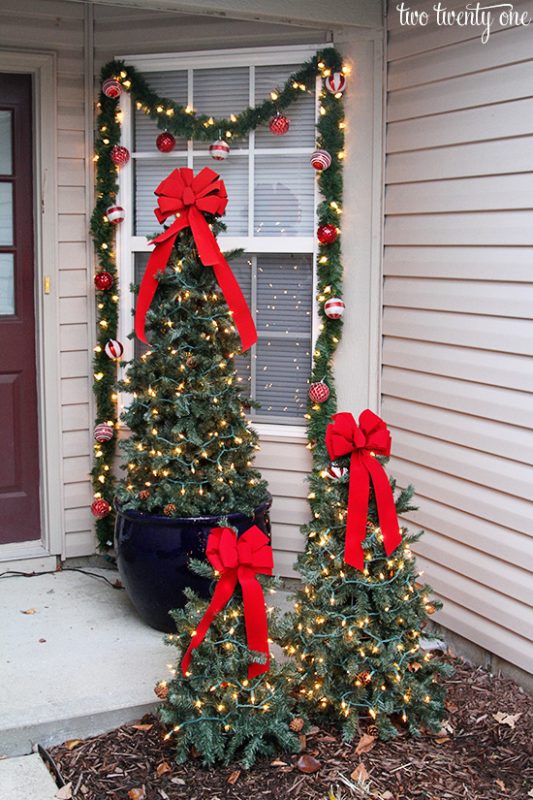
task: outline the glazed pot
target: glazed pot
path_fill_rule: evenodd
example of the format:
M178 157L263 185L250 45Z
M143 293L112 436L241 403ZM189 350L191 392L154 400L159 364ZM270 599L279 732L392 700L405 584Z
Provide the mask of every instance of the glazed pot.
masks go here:
M152 515L132 510L124 510L115 502L116 515L115 534L115 546L118 568L122 582L131 601L141 618L150 626L163 632L175 632L175 625L168 612L172 609L184 607L186 600L183 590L188 586L205 598L210 597L210 580L199 577L189 569L189 559L205 559L206 545L210 529L219 525L221 515L194 517L169 517ZM226 520L242 534L255 524L270 537L271 530L269 512L273 498L269 494L267 499L256 509L252 518L236 513L224 515Z

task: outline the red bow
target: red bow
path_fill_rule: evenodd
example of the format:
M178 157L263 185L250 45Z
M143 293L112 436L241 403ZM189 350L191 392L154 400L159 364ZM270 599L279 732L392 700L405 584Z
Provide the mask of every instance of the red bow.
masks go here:
M370 479L373 483L378 516L386 554L390 555L400 543L401 539L392 489L384 469L374 455L390 456L391 436L384 421L368 409L361 413L358 426L352 414L344 412L333 415L333 422L328 425L326 432L326 447L332 460L351 452L348 510L346 528L345 562L360 570L364 570L364 553L361 543L365 540L369 497Z
M178 233L190 226L202 265L213 267L216 277L233 317L233 321L239 333L244 352L257 341L256 329L251 314L236 278L228 265L203 214L223 215L228 201L224 183L214 171L205 167L195 176L190 168L175 169L156 189L158 207L154 212L160 224L174 214L177 218L167 229L153 240L155 248L150 257L141 284L136 306L135 331L138 338L146 344L145 329L145 318L158 286L156 275L165 269Z
M272 575L273 557L269 539L255 524L238 538L233 529L224 527L211 529L207 544L206 554L209 561L220 574L212 599L181 662L182 673L186 676L191 659L192 651L201 644L213 619L226 605L233 594L237 582L241 584L248 649L254 652L264 653L266 657L265 663L251 663L248 668L248 678L251 679L269 670L268 627L264 598L262 588L256 578L257 573Z

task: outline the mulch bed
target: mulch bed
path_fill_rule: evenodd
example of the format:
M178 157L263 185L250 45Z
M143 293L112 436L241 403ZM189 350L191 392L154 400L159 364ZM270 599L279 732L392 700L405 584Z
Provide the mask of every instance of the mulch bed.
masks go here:
M70 782L74 800L234 800L283 800L287 798L302 800L349 800L353 798L375 798L379 800L497 800L533 797L533 762L532 758L533 699L509 679L491 676L483 669L455 660L456 673L448 682L448 720L441 734L414 739L403 734L388 744L362 738L358 755L355 743L348 747L330 732L316 728L306 737L304 755L315 757L321 766L313 775L300 771L297 755L259 763L248 773L237 766L204 770L193 760L183 766L174 765L171 744L162 742L162 731L155 717L144 718L138 728L131 724L82 742L70 742L52 749L51 753L65 781Z

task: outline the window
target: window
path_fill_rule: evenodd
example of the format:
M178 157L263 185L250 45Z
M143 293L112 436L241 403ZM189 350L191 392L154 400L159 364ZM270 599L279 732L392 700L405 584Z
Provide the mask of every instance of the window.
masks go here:
M128 213L120 231L120 258L123 286L140 281L151 250L145 239L160 230L153 213L155 204L154 189L172 169L188 165L196 172L206 165L218 171L226 184L229 200L224 220L228 230L218 238L222 250L243 248L247 254L230 262L252 311L258 331L258 342L248 353L238 357L238 372L252 397L262 404L250 414L255 422L287 426L303 425L312 355L314 312L315 211L317 199L315 173L308 161L315 146L316 96L306 93L286 112L292 124L287 135L276 137L263 125L243 140L231 142L231 153L225 161L213 161L208 152L209 142L178 140L171 154L161 154L154 143L160 131L151 119L134 108L130 97L123 98L125 144L131 149L131 164L120 172L120 198ZM259 49L179 56L130 58L126 59L145 73L153 90L201 113L223 118L264 100L275 89L283 85L294 69L315 51L307 47ZM127 297L122 310L123 338L131 329L131 297ZM224 133L213 129L213 141Z

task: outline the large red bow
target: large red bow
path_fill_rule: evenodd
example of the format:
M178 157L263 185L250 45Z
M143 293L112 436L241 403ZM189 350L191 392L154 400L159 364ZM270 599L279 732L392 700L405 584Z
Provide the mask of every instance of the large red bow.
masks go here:
M138 338L145 343L145 318L158 286L156 275L165 269L177 235L184 228L190 226L202 265L213 267L217 280L226 300L241 339L243 352L257 341L256 328L249 309L236 278L228 265L203 214L223 215L228 201L224 183L214 171L205 167L195 176L190 168L175 169L156 189L158 207L154 212L160 224L171 216L177 217L168 228L153 240L155 248L150 257L141 284L136 306L135 331Z
M268 625L263 590L256 578L257 573L272 575L273 557L269 539L255 524L238 538L234 530L226 527L212 529L208 539L206 552L208 560L220 574L212 599L182 660L181 665L183 675L187 674L193 650L201 644L213 619L226 605L233 594L237 582L241 584L248 647L250 651L262 653L267 657L264 663L250 663L248 669L248 678L251 679L269 670Z
M351 453L348 510L346 526L345 562L360 570L364 570L364 553L361 543L365 540L369 498L370 479L373 483L378 516L386 554L390 555L401 542L401 537L392 490L385 471L375 455L390 456L391 436L384 421L368 409L361 413L358 426L351 413L344 412L333 415L333 422L328 425L326 432L326 447L332 460L344 455Z

